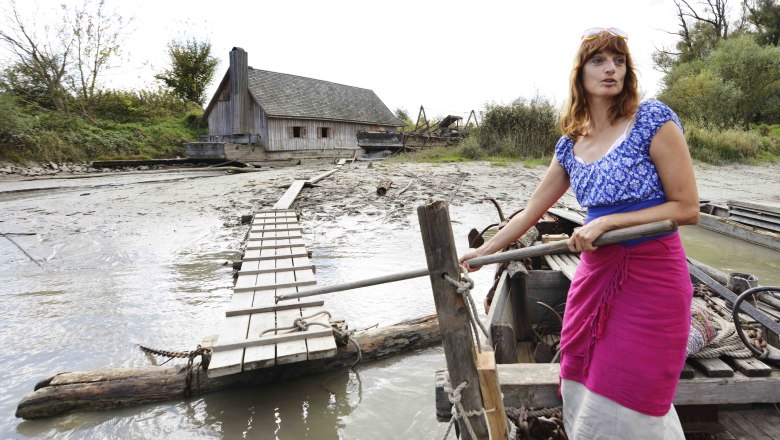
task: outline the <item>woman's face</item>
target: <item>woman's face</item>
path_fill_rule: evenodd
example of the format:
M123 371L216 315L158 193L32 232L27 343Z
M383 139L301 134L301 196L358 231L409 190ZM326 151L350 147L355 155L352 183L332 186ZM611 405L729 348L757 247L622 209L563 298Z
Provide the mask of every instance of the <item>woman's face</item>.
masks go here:
M619 94L623 90L626 73L626 56L609 51L602 51L594 54L585 64L582 70L582 80L583 86L588 97L613 97Z

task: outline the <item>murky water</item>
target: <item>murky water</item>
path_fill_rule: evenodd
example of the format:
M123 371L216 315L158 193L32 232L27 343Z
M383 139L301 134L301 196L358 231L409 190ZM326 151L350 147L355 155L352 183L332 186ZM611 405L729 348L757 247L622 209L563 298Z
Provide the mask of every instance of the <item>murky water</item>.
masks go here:
M327 373L269 386L213 393L190 400L92 413L78 413L41 421L22 421L13 417L17 403L39 380L56 372L146 366L154 362L136 348L137 343L168 349L192 349L206 335L218 332L231 291L231 269L222 263L235 257L247 227L236 224L238 216L251 211L251 200L274 174L219 176L179 176L161 183L146 176L71 182L56 190L0 195L0 233L36 232L35 236L15 235L10 237L42 263L39 268L9 241L0 237L0 311L2 315L0 361L5 368L0 380L0 438L121 438L386 439L441 438L446 427L435 420L433 373L445 365L441 348L431 348L349 370ZM303 219L308 248L313 251L319 285L328 285L426 266L416 216L401 225L383 223L376 217L357 215L335 224ZM326 296L326 308L356 328L383 325L435 312L428 279L423 278ZM695 230L684 232L692 256L728 270L752 271L766 284L779 284L777 253L763 254L751 248L735 262L740 243L725 251L721 240L714 248L708 244L715 239ZM457 245L464 250L467 229L492 222L491 211L483 206L451 206ZM478 303L492 280L491 269L474 274ZM712 259L724 253L723 261Z

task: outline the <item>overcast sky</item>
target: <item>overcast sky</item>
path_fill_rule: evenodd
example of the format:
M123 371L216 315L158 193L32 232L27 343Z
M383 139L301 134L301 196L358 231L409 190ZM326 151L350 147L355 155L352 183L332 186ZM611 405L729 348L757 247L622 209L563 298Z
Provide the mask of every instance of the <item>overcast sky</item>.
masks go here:
M209 40L220 64L209 92L209 98L227 68L229 51L236 46L246 49L252 67L372 89L390 109L405 108L415 120L420 105L424 105L428 116L455 114L466 116L471 109L479 111L489 102L507 104L519 97L547 96L560 106L565 101L571 64L584 29L610 25L626 30L645 96L656 95L662 74L653 69L651 57L654 47L671 46L677 38L667 33L677 29L673 0L650 0L424 1L337 1L136 0L132 1L105 0L108 7L135 19L124 45L123 66L110 72L107 85L116 88L157 88L152 75L167 68L166 44L173 38L195 37ZM40 0L55 11L62 0ZM72 4L81 0L64 0Z

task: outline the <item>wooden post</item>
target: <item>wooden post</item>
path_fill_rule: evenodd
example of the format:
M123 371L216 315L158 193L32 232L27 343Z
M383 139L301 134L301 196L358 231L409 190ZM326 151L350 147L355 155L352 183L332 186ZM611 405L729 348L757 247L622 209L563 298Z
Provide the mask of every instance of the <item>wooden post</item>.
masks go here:
M468 384L461 393L463 409L468 412L477 411L483 408L479 378L476 366L476 352L463 298L456 291L456 287L444 278L445 273L454 279L459 279L459 268L451 225L446 203L438 201L431 204L419 206L417 210L421 231L439 323L451 385L453 389L466 380ZM489 440L489 432L485 417L480 415L468 417L470 424L479 439ZM462 417L458 422L461 433L469 432Z
M486 351L477 354L477 367L482 393L483 406L487 409L495 409L486 414L488 421L490 434L493 439L507 439L509 432L500 386L496 370L496 361L493 352Z

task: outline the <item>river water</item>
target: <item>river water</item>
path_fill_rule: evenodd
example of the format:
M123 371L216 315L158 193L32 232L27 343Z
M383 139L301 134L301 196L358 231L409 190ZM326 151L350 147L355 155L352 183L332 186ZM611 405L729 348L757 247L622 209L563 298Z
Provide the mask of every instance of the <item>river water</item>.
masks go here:
M218 333L231 292L231 267L224 262L235 259L248 227L239 225L238 216L251 212L254 201L270 186L289 179L282 170L254 174L218 175L207 173L113 176L89 179L0 183L0 230L8 235L40 264L40 268L9 240L0 237L0 301L3 375L0 379L0 438L121 438L384 439L441 438L447 426L435 421L433 373L445 366L442 349L436 347L343 371L322 374L268 386L218 392L188 400L91 413L78 413L40 421L23 421L13 416L17 403L38 381L57 372L148 366L157 361L138 351L137 343L165 349L185 350L194 348L206 335ZM382 223L374 215L339 216L337 224L302 218L306 239L317 269L318 285L328 285L426 266L416 218L400 224ZM423 278L326 296L326 308L356 329L386 324L435 312L428 279ZM684 227L686 246L693 257L726 270L755 273L763 284L780 284L777 253ZM487 210L464 204L450 207L457 246L464 250L468 228L493 222ZM476 301L480 302L493 277L490 269L474 273Z

